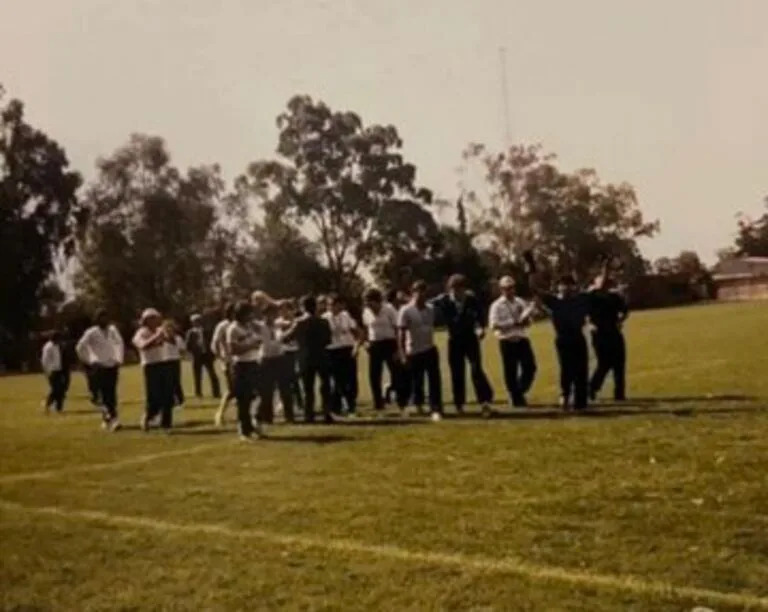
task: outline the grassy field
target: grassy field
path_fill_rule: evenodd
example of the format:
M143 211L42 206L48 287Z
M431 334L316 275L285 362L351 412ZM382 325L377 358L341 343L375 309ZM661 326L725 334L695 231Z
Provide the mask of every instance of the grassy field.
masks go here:
M171 437L132 428L111 436L99 430L99 417L86 402L82 378L77 374L65 415L45 417L39 407L45 381L35 376L0 378L0 599L3 610L613 610L768 609L768 303L708 306L634 314L628 327L630 354L629 405L618 407L604 402L588 415L563 416L551 407L556 399L552 338L548 324L532 330L540 371L531 399L538 407L488 421L470 417L434 424L418 419L308 427L274 426L269 439L254 445L238 444L233 428L214 429L212 402L191 403L183 413L184 424ZM137 424L143 396L138 371L126 369L120 384L123 422ZM484 358L497 390L502 389L497 349L490 340Z

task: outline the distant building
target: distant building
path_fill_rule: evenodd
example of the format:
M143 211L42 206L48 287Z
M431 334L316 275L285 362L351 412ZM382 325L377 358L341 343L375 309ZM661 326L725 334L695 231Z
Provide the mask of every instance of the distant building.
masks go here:
M768 299L768 257L743 257L726 260L717 264L713 271L713 279L716 286L718 299L725 300L745 300Z

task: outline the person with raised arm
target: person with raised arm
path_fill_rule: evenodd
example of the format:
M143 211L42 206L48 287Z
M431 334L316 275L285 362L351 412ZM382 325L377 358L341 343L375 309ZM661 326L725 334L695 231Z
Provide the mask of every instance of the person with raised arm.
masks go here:
M176 341L169 337L167 330L162 324L161 314L155 308L147 308L141 313L140 326L133 337L132 342L138 353L144 376L145 396L145 411L141 419L140 424L143 431L149 431L152 421L159 415L160 425L166 433L170 432L172 425L174 397L173 363L167 359L166 345Z

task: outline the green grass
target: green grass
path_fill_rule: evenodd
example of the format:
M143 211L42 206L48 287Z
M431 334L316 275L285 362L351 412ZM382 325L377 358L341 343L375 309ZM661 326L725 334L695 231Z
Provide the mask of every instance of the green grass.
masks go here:
M273 427L270 440L251 446L237 444L232 427L222 432L212 428L213 403L193 403L183 412L186 423L171 437L129 429L113 436L100 431L98 415L87 405L82 378L77 374L65 415L43 417L38 406L46 385L40 376L0 378L0 599L3 610L369 610L688 610L699 604L715 609L768 609L768 309L764 302L636 313L628 327L631 402L620 409L604 403L591 416L563 417L550 407L491 421L449 418L437 426L421 420L314 427ZM551 405L557 396L550 326L540 324L532 333L540 368L531 401ZM123 422L136 423L143 400L138 369L125 369L120 386ZM496 346L489 340L484 361L498 391L503 390Z

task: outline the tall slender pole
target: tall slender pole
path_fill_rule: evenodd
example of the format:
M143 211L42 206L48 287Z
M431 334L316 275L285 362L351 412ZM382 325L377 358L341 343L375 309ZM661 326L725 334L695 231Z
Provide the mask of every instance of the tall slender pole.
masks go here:
M509 97L507 75L506 48L502 46L499 50L500 60L500 69L503 107L503 116L505 131L505 147L509 148L512 144L509 105Z

